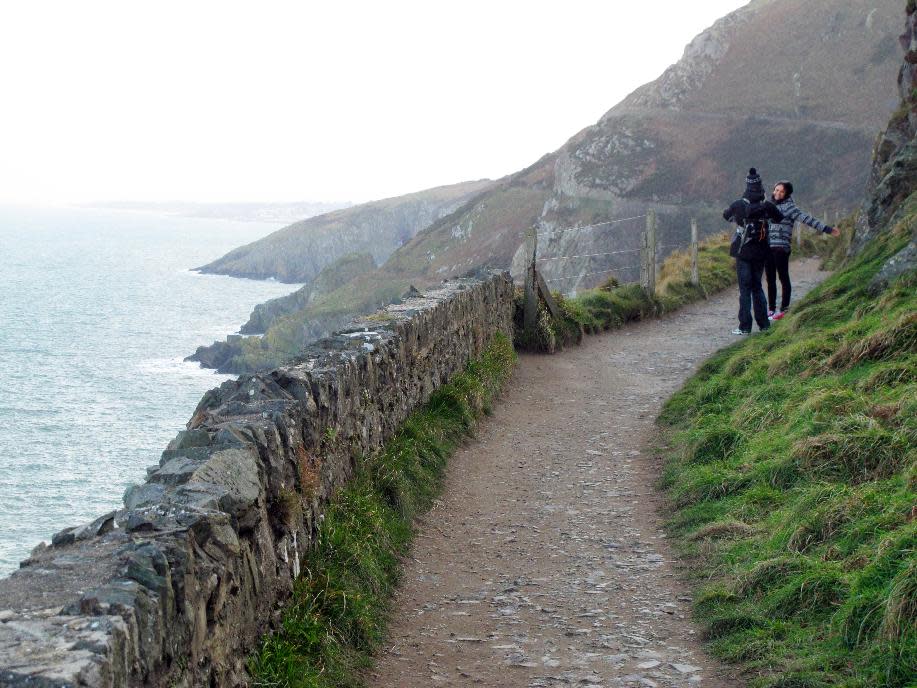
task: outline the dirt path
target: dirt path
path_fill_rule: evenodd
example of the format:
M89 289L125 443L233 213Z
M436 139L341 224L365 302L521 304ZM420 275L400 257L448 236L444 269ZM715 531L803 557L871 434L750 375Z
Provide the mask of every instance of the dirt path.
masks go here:
M708 355L733 340L737 296L730 290L709 301L689 306L670 316L592 338L558 356L524 356L507 391L475 439L458 452L451 462L444 495L422 523L395 605L389 643L367 681L373 687L468 686L736 686L742 684L702 650L689 616L690 596L676 577L673 556L661 526L660 499L653 489L660 465L648 451L660 405ZM812 260L793 265L797 299L823 277Z

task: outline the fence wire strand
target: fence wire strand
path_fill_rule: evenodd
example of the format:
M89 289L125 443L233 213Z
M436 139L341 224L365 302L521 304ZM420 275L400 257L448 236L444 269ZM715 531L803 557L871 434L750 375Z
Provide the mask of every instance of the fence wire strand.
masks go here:
M625 218L587 225L550 230L542 232L536 232L537 236L548 236L573 231L580 231L589 230L597 228L645 218L648 215L643 215Z
M636 253L640 252L643 249L634 249L630 250L615 251L599 253L568 256L562 256L542 258L537 259L537 262L559 260L566 260L578 258L582 258L613 255Z
M573 275L562 277L547 279L544 281L549 282L576 279L582 279L588 277L605 274L613 273L621 271L638 269L642 266L637 265L635 266L631 266L616 268L608 270L589 273L578 275Z

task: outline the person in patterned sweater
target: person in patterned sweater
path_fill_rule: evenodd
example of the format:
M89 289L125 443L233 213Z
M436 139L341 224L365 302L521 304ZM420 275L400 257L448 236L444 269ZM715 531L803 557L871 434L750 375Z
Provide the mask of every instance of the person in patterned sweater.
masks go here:
M765 266L768 289L768 301L769 317L772 321L781 319L790 305L792 287L789 272L789 259L792 247L793 229L796 222L802 223L818 231L835 236L840 236L840 231L813 217L797 207L792 197L794 189L792 183L787 180L776 183L771 199L785 219L779 222L771 222L768 239L770 250ZM779 311L776 306L777 282L778 275L781 283L781 302Z

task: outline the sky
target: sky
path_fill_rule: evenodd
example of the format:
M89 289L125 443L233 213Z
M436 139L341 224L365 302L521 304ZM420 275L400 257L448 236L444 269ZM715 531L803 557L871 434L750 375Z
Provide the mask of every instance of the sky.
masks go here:
M562 4L509 0L326 2L163 0L153 2L84 0L60 2L33 0L0 4L0 203L50 204L119 201L274 202L309 201L367 201L471 179L497 178L528 166L595 121L636 87L654 79L680 58L687 42L717 19L745 4L745 0L623 2L619 0L568 0Z

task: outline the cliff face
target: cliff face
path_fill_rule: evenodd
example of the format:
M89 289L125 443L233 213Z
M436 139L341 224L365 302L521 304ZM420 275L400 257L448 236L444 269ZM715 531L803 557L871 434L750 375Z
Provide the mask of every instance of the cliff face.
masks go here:
M373 257L367 253L352 253L346 255L327 266L316 276L315 280L289 295L275 299L256 306L248 322L243 325L240 331L243 334L263 334L279 319L302 310L318 298L344 286L362 275L372 273L376 267Z
M899 71L898 84L900 103L886 129L876 141L865 201L858 214L854 238L850 250L851 256L860 253L871 240L894 224L890 221L917 189L917 142L914 137L917 132L917 10L913 2L909 2L906 28L899 41L906 54ZM880 280L888 281L917 265L917 227L914 228L914 240L897 255L893 257L880 275Z
M307 284L291 294L257 305L240 331L243 335L271 333L269 338L254 337L248 338L238 335L229 335L226 339L207 346L202 346L184 360L198 362L208 368L214 368L223 373L246 373L280 365L293 356L307 344L344 326L356 311L335 314L328 318L306 317L310 304L360 278L373 273L376 266L371 254L353 253L344 256L324 268L311 283Z
M365 204L329 213L295 223L251 244L235 249L221 258L197 269L202 272L260 279L274 278L283 282L310 282L327 266L344 256L357 251L371 254L376 264L381 264L397 249L422 229L441 217L453 211L471 196L480 192L491 184L487 181L477 181L436 188L400 197Z

